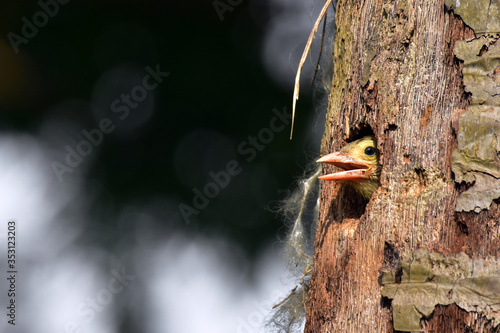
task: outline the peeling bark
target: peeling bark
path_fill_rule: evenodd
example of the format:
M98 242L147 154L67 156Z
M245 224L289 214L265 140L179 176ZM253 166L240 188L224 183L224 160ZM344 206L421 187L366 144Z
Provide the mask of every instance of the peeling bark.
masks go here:
M458 147L454 152L452 158L452 169L455 175L455 182L461 182L474 183L472 187L460 195L457 201L456 211L473 211L478 212L489 207L493 200L500 198L500 78L496 73L500 72L500 36L488 37L483 36L470 41L457 43L455 49L456 56L465 63L463 71L465 90L472 95L471 104L465 113L459 116L458 141ZM497 15L500 16L500 7Z
M401 258L407 257L420 247L445 255L464 253L474 259L490 256L498 259L500 252L500 211L498 201L494 201L488 209L480 212L455 212L458 197L469 186L456 183L452 171L452 154L458 146L459 123L472 98L464 89L462 72L464 64L453 54L458 41L474 38L474 31L463 22L461 18L446 8L444 1L414 1L340 0L337 5L333 79L322 147L322 154L338 150L349 141L373 133L378 141L382 166L381 185L367 204L350 189L328 181L322 184L320 220L316 237L313 275L311 279L305 332L393 332L393 309L390 300L381 296L382 274L399 267ZM436 309L419 323L422 329L432 329L436 332L499 332L486 317L467 312L453 303ZM325 167L326 174L333 171Z
M389 271L381 275L381 295L392 300L394 329L400 331L419 332L421 319L432 315L437 305L449 305L454 303L462 309L476 313L487 318L495 327L500 324L500 275L500 262L493 257L471 259L468 255L461 253L457 255L444 255L423 249L418 249L402 260L397 270Z

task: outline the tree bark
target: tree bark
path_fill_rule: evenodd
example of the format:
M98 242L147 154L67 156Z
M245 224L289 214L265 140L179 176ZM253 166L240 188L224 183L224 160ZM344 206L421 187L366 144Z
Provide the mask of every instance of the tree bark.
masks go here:
M337 3L334 54L334 70L325 133L322 144L322 155L338 150L348 142L369 134L376 136L383 166L380 187L366 204L352 189L333 182L322 182L320 215L315 244L314 268L310 284L305 332L393 332L396 314L391 299L381 294L386 276L392 271L396 285L405 277L404 258L412 257L417 249L424 248L431 253L440 253L441 263L463 252L471 261L486 258L498 258L500 251L500 207L498 199L480 212L456 212L457 197L471 186L456 183L452 169L452 154L458 147L459 119L471 102L472 96L464 90L463 63L454 54L456 42L474 38L476 34L462 19L447 8L444 0L420 1L341 0ZM491 318L471 313L452 303L448 305L429 304L433 314L421 316L419 329L431 332L500 332ZM430 278L419 285L436 282ZM333 170L326 166L324 171L329 174ZM496 284L496 277L487 276Z

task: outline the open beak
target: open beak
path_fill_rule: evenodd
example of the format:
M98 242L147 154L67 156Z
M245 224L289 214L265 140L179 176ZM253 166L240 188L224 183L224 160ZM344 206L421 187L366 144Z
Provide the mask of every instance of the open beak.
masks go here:
M346 155L346 153L342 152L335 152L330 154L329 154L322 157L315 162L320 163L325 163L334 165L345 170L341 172L320 176L319 179L330 181L361 181L369 179L369 168L366 164Z

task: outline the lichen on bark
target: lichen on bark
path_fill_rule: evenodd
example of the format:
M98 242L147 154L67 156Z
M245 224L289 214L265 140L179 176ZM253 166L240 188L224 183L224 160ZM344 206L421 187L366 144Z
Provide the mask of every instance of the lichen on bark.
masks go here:
M500 33L500 2L492 0L477 0L473 1L463 0L445 0L446 7L452 10L463 19L464 22L473 29L477 36L490 33Z
M459 183L463 182L474 183L472 187L460 195L457 201L456 211L473 211L478 212L489 207L492 201L500 197L500 38L484 36L473 40L457 42L455 49L455 56L464 62L463 77L465 88L472 95L470 108L459 117L458 146L452 156L452 169L455 175L455 181Z
M500 262L493 257L473 259L463 253L447 256L420 248L402 259L399 270L385 272L382 276L382 282L381 295L392 300L394 324L394 329L400 331L421 331L420 322L421 318L431 316L436 305L448 305L454 303L464 310L477 312L493 322L494 326L500 325ZM397 278L398 272L402 273L400 282Z

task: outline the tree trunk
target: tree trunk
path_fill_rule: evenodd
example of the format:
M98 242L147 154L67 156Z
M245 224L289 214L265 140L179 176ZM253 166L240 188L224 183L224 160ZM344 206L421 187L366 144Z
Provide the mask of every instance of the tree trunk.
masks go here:
M310 284L305 332L383 332L406 331L451 332L500 332L500 267L497 259L500 253L500 207L498 197L500 169L500 43L498 35L485 39L482 34L499 32L500 5L492 1L453 1L444 0L420 1L341 0L337 3L333 78L322 148L322 155L339 149L348 142L369 134L376 136L383 166L380 186L367 204L349 187L332 182L322 182L320 218L316 235L314 265ZM493 82L486 98L479 98L472 80L463 83L471 71ZM457 56L456 45L469 46L464 40L478 41L479 49L470 51L472 70L463 72L469 62ZM481 152L488 137L488 154ZM489 56L485 66L474 67ZM477 91L486 90L485 85L478 84ZM462 170L464 174L457 178L457 170ZM490 177L480 183L481 176ZM327 166L325 172L329 173L333 170ZM478 131L480 124L485 132ZM466 191L473 196L462 195Z

